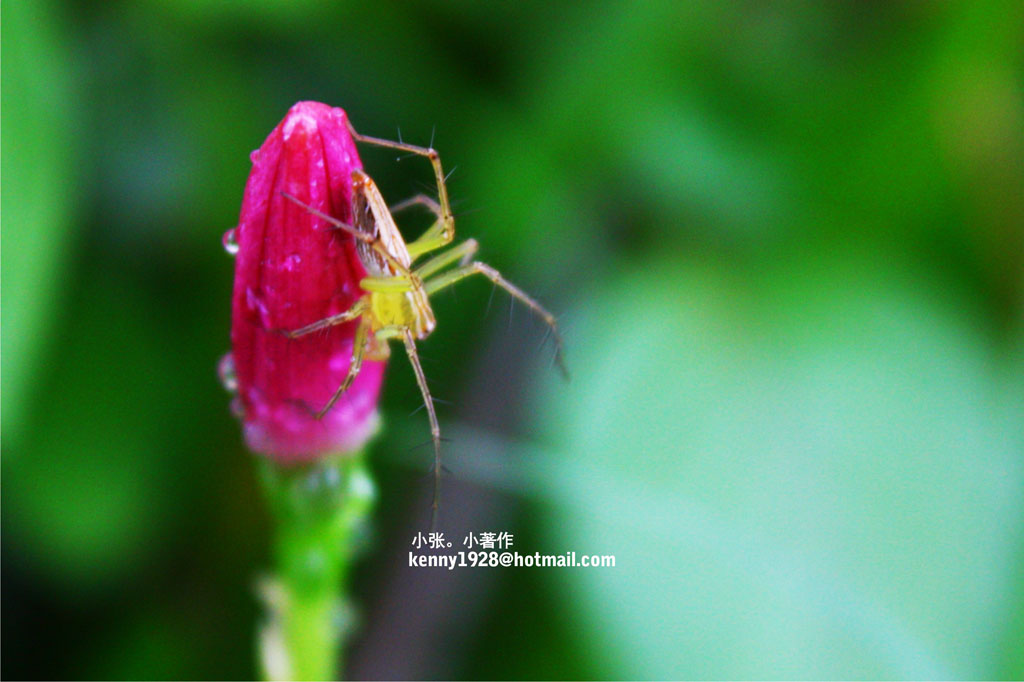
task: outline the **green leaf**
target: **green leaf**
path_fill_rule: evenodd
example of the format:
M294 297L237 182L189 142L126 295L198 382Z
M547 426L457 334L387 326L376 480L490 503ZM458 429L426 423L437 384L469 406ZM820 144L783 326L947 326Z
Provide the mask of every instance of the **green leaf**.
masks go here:
M1003 596L1015 586L1024 484L1019 427L985 345L960 312L925 295L927 282L868 275L862 264L811 264L796 271L782 267L743 283L711 270L674 264L624 273L581 307L571 357L577 370L571 388L550 384L536 407L552 446L535 452L536 484L550 503L548 551L616 555L614 569L580 569L554 574L566 604L592 641L605 676L640 678L846 678L989 677L1006 615Z
M19 439L30 381L38 363L37 352L45 346L38 341L46 332L62 278L59 274L68 250L75 193L74 172L77 146L72 129L72 115L81 109L74 102L70 85L69 56L60 44L59 29L48 2L3 4L4 39L2 45L3 80L2 103L4 118L0 134L4 183L1 208L4 226L0 315L3 332L2 370L4 386L2 403L4 440L8 446Z

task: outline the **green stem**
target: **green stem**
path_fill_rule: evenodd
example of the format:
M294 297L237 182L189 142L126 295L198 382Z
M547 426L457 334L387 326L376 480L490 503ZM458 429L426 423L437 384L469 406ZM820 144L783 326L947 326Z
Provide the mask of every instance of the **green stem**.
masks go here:
M275 574L261 583L260 590L267 609L267 616L260 633L260 645L264 676L268 679L321 680L335 679L341 667L341 646L351 624L351 607L344 596L349 570L374 499L374 488L361 453L329 457L301 467L284 467L268 461L263 463L262 476L275 523Z

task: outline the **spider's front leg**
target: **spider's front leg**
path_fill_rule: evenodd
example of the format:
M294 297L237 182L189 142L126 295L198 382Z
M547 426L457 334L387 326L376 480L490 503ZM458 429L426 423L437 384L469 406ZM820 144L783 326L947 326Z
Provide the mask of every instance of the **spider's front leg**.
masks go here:
M408 276L409 270L390 253L380 239L360 231L351 225L345 223L312 207L286 192L282 192L282 196L296 204L315 216L327 222L333 227L349 234L357 240L365 243L376 252L398 273Z
M418 194L389 207L392 215L417 205L423 206L434 215L434 223L418 238L407 245L408 252L413 260L426 253L442 248L448 244L454 236L454 231L450 237L441 237L443 219L443 209L439 203L425 194Z
M359 142L410 153L426 157L432 164L437 184L439 201L435 202L430 198L420 195L398 205L394 210L399 210L415 203L423 204L437 216L435 223L419 238L408 245L409 251L413 258L451 243L455 236L454 219L449 200L445 177L437 151L431 147L423 147L363 135L357 132L351 122L348 121L349 130L355 140Z

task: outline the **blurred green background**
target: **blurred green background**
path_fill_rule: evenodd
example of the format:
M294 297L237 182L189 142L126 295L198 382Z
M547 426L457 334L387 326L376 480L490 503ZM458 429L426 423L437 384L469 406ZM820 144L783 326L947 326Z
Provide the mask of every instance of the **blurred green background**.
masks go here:
M615 569L411 570L405 554L430 505L428 429L408 363L394 357L381 404L386 427L371 449L380 489L376 531L352 589L362 616L346 674L366 678L1024 678L1024 14L1021 3L368 2L159 0L103 3L38 1L2 5L2 399L3 677L8 678L249 678L256 674L254 581L269 562L270 527L252 463L214 371L227 347L232 264L219 240L236 219L252 151L298 99L343 106L363 133L436 145L449 169L460 234L481 241L481 256L561 315L574 380L560 382L540 323L472 280L437 297L438 332L420 347L449 438L442 527L456 544L468 531L509 531L521 552L615 554ZM428 164L365 148L362 159L391 202L430 186Z

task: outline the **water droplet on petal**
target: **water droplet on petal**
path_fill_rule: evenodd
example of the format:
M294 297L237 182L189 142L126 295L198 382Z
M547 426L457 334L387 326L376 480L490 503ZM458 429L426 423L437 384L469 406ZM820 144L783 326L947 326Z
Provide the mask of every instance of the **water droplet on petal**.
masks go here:
M238 391L238 384L233 354L229 352L222 357L218 364L218 376L223 387L229 392L234 393Z
M242 419L245 417L245 411L244 406L240 397L236 396L230 401L230 408L231 414L237 418Z
M291 253L285 260L283 264L284 269L288 271L294 271L302 261L301 255L297 253Z
M250 159L253 164L258 163L260 156L260 149L255 149L250 154Z
M257 292L250 287L246 288L246 306L249 311L257 314L265 330L270 328L270 312L266 304Z
M222 243L224 248L227 253L233 256L237 254L239 250L239 245L236 239L236 228L231 228L224 233L222 237Z

